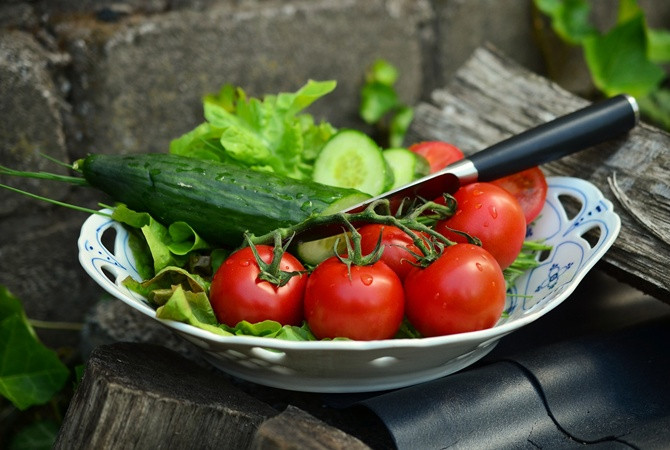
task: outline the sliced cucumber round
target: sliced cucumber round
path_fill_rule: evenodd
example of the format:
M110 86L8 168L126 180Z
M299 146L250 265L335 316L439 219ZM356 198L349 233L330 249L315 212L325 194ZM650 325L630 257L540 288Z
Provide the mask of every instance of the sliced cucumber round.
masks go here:
M424 157L404 148L392 148L383 151L383 155L390 167L394 175L394 180L393 189L407 184L417 179L428 175L430 171L430 167L428 162Z
M374 196L386 191L393 185L393 174L382 153L382 149L368 136L364 133L356 130L344 129L335 134L325 145L315 161L313 173L313 180L320 183L333 186L353 188Z
M297 245L297 251L296 256L305 264L314 266L334 255L334 246L338 238L340 239L337 249L339 253L347 249L344 234L342 234L312 241L302 242ZM334 214L364 201L370 198L370 195L362 193L358 196L348 196L340 201L336 201L319 214L324 215Z

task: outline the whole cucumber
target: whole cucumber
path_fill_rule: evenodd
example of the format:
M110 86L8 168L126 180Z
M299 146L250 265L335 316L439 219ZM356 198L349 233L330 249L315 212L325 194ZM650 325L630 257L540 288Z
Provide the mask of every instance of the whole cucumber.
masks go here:
M77 162L76 166L90 185L108 194L115 200L134 210L148 213L157 220L166 225L179 221L186 222L202 237L212 244L236 245L242 242L242 235L246 231L256 234L263 234L278 228L298 223L327 209L342 208L355 204L370 197L356 190L333 187L310 181L297 180L266 172L260 172L245 167L212 161L207 161L168 154L149 154L119 155L91 155Z

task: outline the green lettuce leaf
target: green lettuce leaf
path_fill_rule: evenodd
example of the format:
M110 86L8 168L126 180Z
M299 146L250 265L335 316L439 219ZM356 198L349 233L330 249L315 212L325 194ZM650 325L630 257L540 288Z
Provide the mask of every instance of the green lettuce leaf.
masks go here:
M139 282L135 280L131 277L127 277L123 282L124 286L145 297L153 303L159 306L165 304L174 289L175 286L180 286L185 290L191 291L196 293L209 292L210 282L197 274L193 274L182 268L178 267L166 267L158 273L153 278ZM169 292L166 298L165 291Z
M141 232L144 244L153 263L153 269L150 275L146 275L147 270L138 270L144 279L158 273L167 267L174 266L182 267L186 264L188 255L199 250L210 250L209 244L204 240L185 222L175 222L167 227L155 220L147 213L133 211L123 204L119 204L113 209L112 218L116 221L137 229ZM135 240L132 247L140 251L134 253L136 260L146 261L147 252L143 252L143 244L139 241Z
M262 171L270 171L296 179L309 179L311 174L311 163L325 143L337 130L326 122L316 123L311 115L301 112L315 101L333 90L337 84L333 81L318 82L311 80L295 93L281 93L277 95L267 95L262 99L248 98L243 89L225 85L217 95L209 95L204 98L204 115L206 122L171 142L169 152L196 158L235 162Z
M223 336L251 336L299 341L316 340L305 323L301 326L282 325L278 322L269 320L256 323L242 321L233 328L218 322L205 292L194 292L184 289L181 285L173 286L171 294L165 303L156 310L156 316L161 319L177 321Z
M195 292L184 290L181 285L177 285L165 303L156 310L156 317L161 319L179 321L206 330L219 335L232 335L223 328L219 326L206 294L203 292Z

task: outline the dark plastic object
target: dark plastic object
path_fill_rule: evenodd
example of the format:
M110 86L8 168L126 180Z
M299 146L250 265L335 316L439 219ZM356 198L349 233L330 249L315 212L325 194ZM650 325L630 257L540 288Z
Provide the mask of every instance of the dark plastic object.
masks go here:
M398 449L475 448L479 449L536 448L631 448L653 449L670 447L670 353L667 346L670 341L670 320L665 320L603 336L583 338L551 345L507 359L495 361L434 381L369 398L358 403L372 410L385 423Z
M345 212L360 211L372 202L380 198L388 198L392 205L401 202L403 198L417 196L430 199L435 198L445 192L454 193L461 184L479 181L490 181L528 168L559 159L570 154L623 135L637 125L639 117L638 105L633 97L623 94L600 102L594 103L584 108L525 131L473 154L448 166L440 171L348 208Z
M477 180L482 181L490 181L515 172L561 158L575 152L623 135L637 124L639 113L636 101L628 95L620 95L591 105L521 133L474 154L468 158L474 165L478 173Z

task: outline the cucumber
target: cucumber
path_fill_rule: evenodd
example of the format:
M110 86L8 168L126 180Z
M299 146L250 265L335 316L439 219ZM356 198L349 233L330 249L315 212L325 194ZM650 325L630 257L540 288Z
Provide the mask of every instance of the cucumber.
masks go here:
M311 241L301 242L296 246L296 255L304 264L308 265L315 266L329 257L334 255L334 249L335 243L339 240L337 251L342 252L346 250L346 242L343 233L339 235L335 235L324 238ZM333 214L338 212L353 204L344 204L340 201L336 201L322 212L322 215ZM361 202L370 197L366 195L360 200ZM349 202L349 196L344 200Z
M430 167L428 162L424 157L404 148L391 148L383 151L383 155L390 167L394 175L394 183L392 189L405 185L417 179L428 175L430 171Z
M148 213L160 222L167 225L180 221L188 223L197 233L211 244L236 245L242 242L242 235L246 230L257 235L298 223L331 207L339 210L370 197L356 190L328 186L307 180L301 181L266 172L259 172L237 165L196 159L170 154L100 155L89 156L77 162L76 166L90 185L108 194L115 200L123 203L132 209Z
M393 174L382 153L382 149L367 135L357 130L345 129L335 134L323 147L316 159L312 178L316 182L332 186L355 189L374 196L386 191L393 185Z

